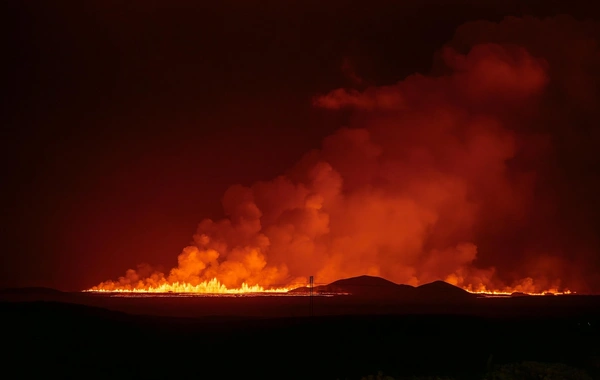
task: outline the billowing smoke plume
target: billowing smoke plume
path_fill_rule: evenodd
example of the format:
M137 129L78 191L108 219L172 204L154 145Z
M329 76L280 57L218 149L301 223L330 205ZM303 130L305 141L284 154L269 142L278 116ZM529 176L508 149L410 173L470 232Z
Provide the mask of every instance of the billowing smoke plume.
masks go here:
M414 285L440 279L469 288L533 291L567 287L581 292L600 288L593 269L598 268L597 212L598 160L594 147L600 138L596 125L600 60L597 26L563 17L548 20L508 19L500 23L476 22L461 26L453 39L436 57L432 76L415 74L395 84L358 91L340 88L314 98L314 106L332 110L351 109L355 113L351 123L325 139L320 150L307 153L286 175L248 187L233 185L222 198L226 219L201 221L194 239L195 244L185 248L179 257L179 266L166 274L130 271L118 282L101 286L144 286L177 281L195 284L214 277L230 288L244 284L268 286L302 282L313 274L319 283L364 274L381 276L396 282Z

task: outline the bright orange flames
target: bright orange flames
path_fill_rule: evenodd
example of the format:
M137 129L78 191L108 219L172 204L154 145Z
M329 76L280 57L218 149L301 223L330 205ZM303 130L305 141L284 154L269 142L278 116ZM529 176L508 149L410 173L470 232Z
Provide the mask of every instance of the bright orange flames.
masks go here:
M557 289L551 289L541 292L528 292L515 289L493 290L489 290L484 287L478 288L466 287L462 288L470 293L477 294L492 296L509 296L515 293L520 293L528 295L535 295L539 296L544 295L563 295L576 294L567 289L560 291Z
M497 297L509 296L516 293L528 295L535 295L539 296L546 295L561 295L576 294L569 289L560 287L555 283L554 285L542 286L537 285L533 278L527 277L515 282L510 286L503 285L497 286L492 286L484 284L481 281L475 284L465 281L465 279L455 275L451 275L446 278L446 282L461 288L469 293Z
M155 286L147 286L143 285L137 286L96 286L85 291L87 292L98 292L141 293L184 293L207 294L237 294L260 293L285 293L289 291L289 288L275 288L265 289L258 285L251 286L244 283L239 288L228 288L215 278L195 285L188 283L181 282L165 283Z
M576 294L568 290L559 292L560 291L550 291L539 293L514 292L494 291L472 291L466 290L470 293L488 296L499 297L510 296L515 293L521 293L527 295L533 296L556 295L565 295Z
M178 293L201 294L241 294L264 293L288 293L294 286L274 288L268 288L266 289L259 285L255 285L251 286L244 283L240 287L234 288L228 288L216 278L213 279L196 284L182 282L164 283L154 286L141 283L134 285L107 285L103 284L84 291L88 292L115 293ZM470 293L496 297L509 296L515 293L522 293L528 295L561 295L576 294L568 290L549 289L542 292L528 292L518 288L506 288L502 290L491 290L484 287L461 286L462 289Z

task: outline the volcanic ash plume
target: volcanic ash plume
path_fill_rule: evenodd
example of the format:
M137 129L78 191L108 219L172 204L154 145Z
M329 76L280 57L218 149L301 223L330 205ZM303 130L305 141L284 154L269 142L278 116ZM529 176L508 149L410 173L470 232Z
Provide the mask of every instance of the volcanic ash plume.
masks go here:
M429 76L415 74L396 84L369 88L361 92L351 89L337 89L314 99L314 106L332 110L347 108L354 110L353 122L325 139L320 150L307 153L286 175L247 187L236 185L228 189L223 198L224 220L205 220L200 223L192 246L186 247L178 257L178 266L166 274L131 270L117 282L104 282L93 289L218 292L254 291L303 284L311 274L321 283L364 274L380 276L396 282L415 285L442 279L472 291L483 290L537 292L569 288L590 290L584 272L574 272L597 244L572 221L567 223L559 214L564 205L565 186L552 187L564 180L565 169L555 170L562 157L555 143L556 132L573 102L556 101L555 92L568 82L564 68L555 69L557 45L550 53L530 46L544 46L544 31L561 27L575 34L586 31L571 20L509 20L499 24L468 24L460 29L454 41L440 52L435 68L442 74ZM461 41L461 31L478 28L487 31L490 41ZM519 26L525 35L537 37L518 41L507 31ZM578 66L569 66L571 77Z

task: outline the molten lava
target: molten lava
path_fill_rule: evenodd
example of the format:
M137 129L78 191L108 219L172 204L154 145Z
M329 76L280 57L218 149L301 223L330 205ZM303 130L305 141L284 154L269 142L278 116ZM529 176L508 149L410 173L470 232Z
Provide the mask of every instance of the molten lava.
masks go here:
M145 286L141 283L140 286L105 286L99 285L87 290L87 292L142 293L182 293L205 294L238 294L261 293L285 293L289 291L289 288L275 288L265 289L258 285L250 286L244 283L238 288L228 288L215 278L208 281L204 281L195 285L188 283L179 282L169 283L165 283L155 286Z
M474 289L470 287L462 288L472 294L477 294L489 296L503 297L504 296L510 296L516 293L520 293L526 295L542 296L543 295L565 295L576 294L567 289L563 290L553 289L549 289L545 291L541 292L530 292L513 289L495 290L489 290L485 288L480 288Z
M469 284L459 284L454 276L449 276L445 281L459 287L470 293L488 296L499 297L510 296L514 294L534 295L538 296L545 295L563 295L576 294L568 289L555 286L545 288L541 288L535 285L532 278L526 278L510 286L492 287L481 284L477 285Z
M244 283L239 287L235 288L228 288L216 278L196 284L181 282L167 283L163 283L159 285L145 285L142 283L135 285L118 286L111 283L98 285L84 291L85 292L114 293L174 293L197 294L249 294L272 293L287 293L296 286L273 288L264 288L259 285L255 285L251 286ZM460 286L462 289L470 293L495 297L500 297L509 296L515 293L521 293L527 295L566 295L575 293L568 290L549 289L543 292L528 292L518 288L505 288L502 290L491 290L484 287Z

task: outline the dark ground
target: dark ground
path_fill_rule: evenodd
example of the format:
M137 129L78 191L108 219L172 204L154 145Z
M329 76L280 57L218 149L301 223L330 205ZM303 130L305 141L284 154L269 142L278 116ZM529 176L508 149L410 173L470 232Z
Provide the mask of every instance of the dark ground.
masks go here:
M309 297L152 298L113 298L102 295L42 292L4 295L0 313L3 323L4 369L18 377L59 375L57 377L104 378L295 379L357 379L381 371L394 377L414 375L443 375L461 379L481 379L487 371L498 365L523 361L562 363L585 370L594 379L600 379L599 363L600 351L600 297L568 296L529 297L506 299L479 299L473 302L418 305L399 305L391 301L362 299L348 296L315 297L314 316L309 316Z

